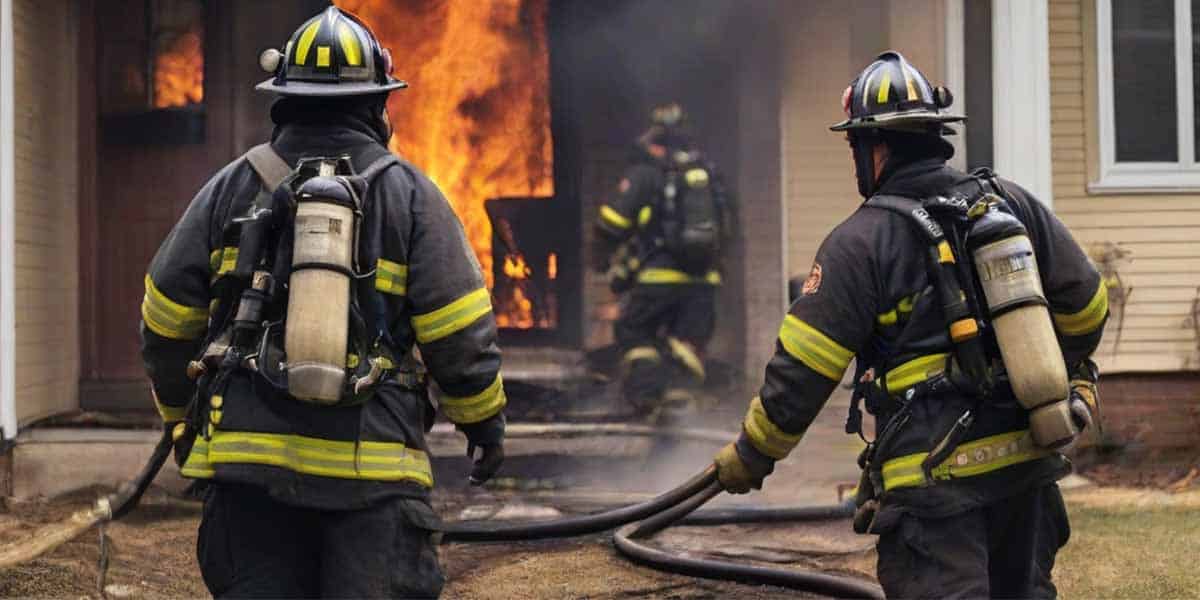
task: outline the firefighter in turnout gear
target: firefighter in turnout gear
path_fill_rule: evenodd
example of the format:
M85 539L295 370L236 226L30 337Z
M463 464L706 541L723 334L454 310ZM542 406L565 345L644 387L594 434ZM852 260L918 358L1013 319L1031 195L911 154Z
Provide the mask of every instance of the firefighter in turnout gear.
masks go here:
M601 272L607 267L613 291L623 294L614 332L622 353L623 393L640 417L661 422L674 422L696 409L695 391L705 382L704 351L714 331L716 286L721 282L719 267L723 239L729 227L726 194L712 164L704 160L682 129L684 116L681 106L672 103L654 108L651 128L636 142L630 164L620 182L616 199L600 208L594 256L610 262L595 265Z
M386 149L391 133L384 108L389 92L406 86L391 76L391 57L363 23L333 6L300 26L283 51L267 50L260 62L273 76L258 88L279 95L270 112L276 126L270 141L221 169L200 191L157 252L146 275L142 317L143 354L160 414L177 435L176 455L185 476L209 481L198 543L199 564L206 584L216 597L437 597L444 583L432 535L441 525L429 505L432 476L425 438L435 413L426 385L426 370L440 388L439 408L465 435L476 464L470 478L476 485L494 475L502 460L505 398L490 297L458 218L431 179Z
M932 85L897 52L885 52L853 81L842 99L847 119L831 128L847 134L864 203L826 238L782 325L760 394L751 403L739 438L716 455L719 478L728 491L744 493L756 487L797 444L855 358L855 388L846 432L862 434L862 407L874 416L874 431L859 461L865 472L857 490L856 531L878 534L878 578L889 598L1053 597L1056 591L1050 577L1056 553L1069 539L1068 519L1055 481L1070 472L1070 463L1057 451L1094 421L1096 372L1088 357L1097 347L1108 314L1106 286L1064 225L1028 191L983 169L969 175L946 165L954 150L941 136L953 132L947 124L965 119L949 113L950 91ZM1036 401L1028 390L1040 387L1049 391Z

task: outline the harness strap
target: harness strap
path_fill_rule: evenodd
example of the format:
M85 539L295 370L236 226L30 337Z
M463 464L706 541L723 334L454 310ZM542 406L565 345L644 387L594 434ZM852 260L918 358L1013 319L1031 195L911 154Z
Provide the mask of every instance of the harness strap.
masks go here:
M292 172L292 168L285 161L267 142L251 148L244 156L258 175L264 186L272 194Z

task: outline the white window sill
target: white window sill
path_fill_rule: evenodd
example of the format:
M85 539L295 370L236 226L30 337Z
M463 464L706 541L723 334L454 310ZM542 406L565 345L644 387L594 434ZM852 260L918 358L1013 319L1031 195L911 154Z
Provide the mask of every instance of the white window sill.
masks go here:
M1135 168L1127 167L1114 167L1105 172L1098 181L1087 184L1087 191L1092 194L1100 195L1107 194L1171 194L1200 192L1200 169L1192 170L1185 170L1176 165L1161 165L1145 164Z

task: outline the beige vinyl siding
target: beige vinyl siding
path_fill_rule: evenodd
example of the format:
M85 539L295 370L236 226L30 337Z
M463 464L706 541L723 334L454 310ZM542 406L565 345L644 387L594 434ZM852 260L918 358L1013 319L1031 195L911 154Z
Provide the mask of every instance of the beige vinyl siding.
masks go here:
M19 424L78 406L79 353L78 320L78 236L76 140L77 136L76 68L75 64L78 18L74 4L68 0L14 0L15 91L15 223L16 411Z
M783 54L782 147L784 197L787 215L788 256L787 269L789 276L804 276L809 270L818 247L832 229L852 213L863 200L857 193L851 154L843 134L829 131L828 126L844 118L840 104L841 94L852 78L882 51L896 49L936 84L941 83L944 69L940 35L935 35L944 19L944 3L939 0L858 0L846 3L832 2L794 2L787 5Z
M1094 177L1099 153L1096 116L1094 7L1088 0L1052 0L1050 4L1050 55L1054 208L1087 251L1095 254L1111 243L1128 253L1127 259L1114 263L1124 288L1131 290L1124 308L1116 304L1096 360L1106 372L1194 370L1200 367L1194 311L1200 285L1200 194L1161 194L1097 195L1088 192L1087 185Z

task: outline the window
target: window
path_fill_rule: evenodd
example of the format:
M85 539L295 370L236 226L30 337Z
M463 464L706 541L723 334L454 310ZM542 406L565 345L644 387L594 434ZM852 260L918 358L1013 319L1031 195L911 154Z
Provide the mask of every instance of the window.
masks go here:
M1196 116L1200 94L1193 71L1200 54L1194 47L1200 40L1200 30L1194 21L1200 18L1200 0L1097 0L1099 112L1101 169L1097 188L1164 190L1200 187L1200 166L1197 149L1200 133Z
M102 77L98 78L100 106L104 139L111 143L145 144L202 143L205 131L204 104L204 26L205 8L203 0L107 0L100 7L97 26L97 39Z

